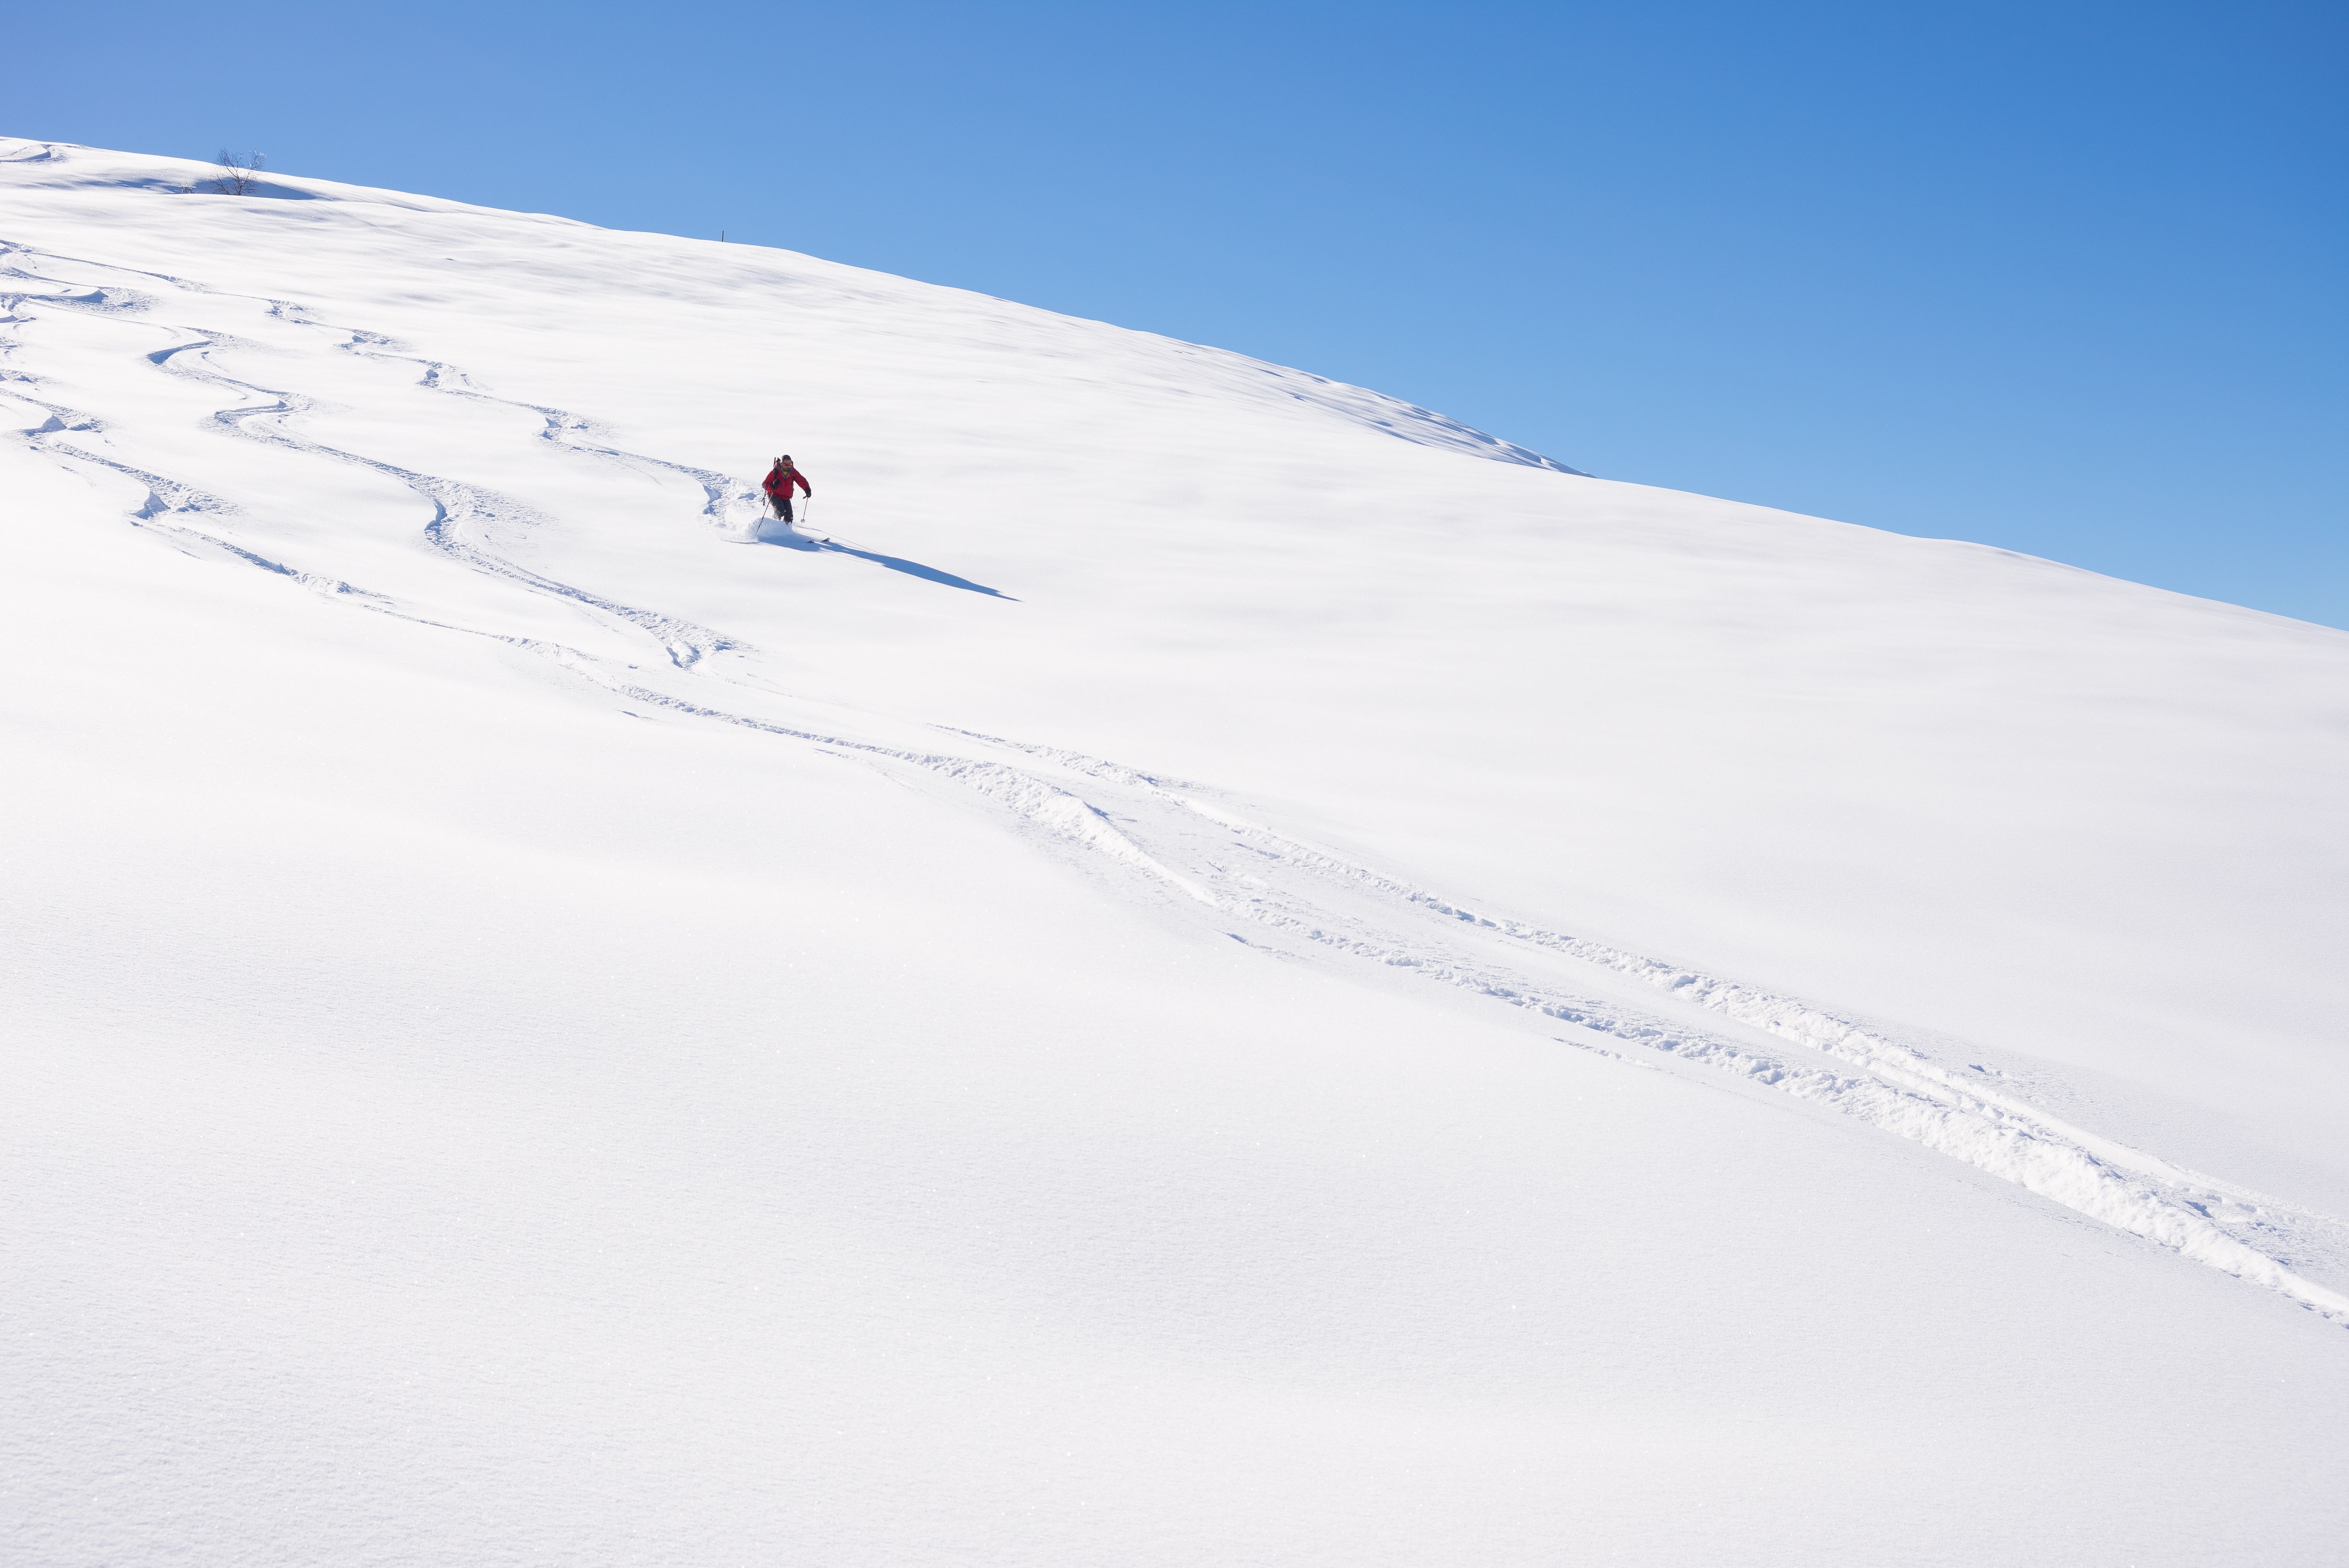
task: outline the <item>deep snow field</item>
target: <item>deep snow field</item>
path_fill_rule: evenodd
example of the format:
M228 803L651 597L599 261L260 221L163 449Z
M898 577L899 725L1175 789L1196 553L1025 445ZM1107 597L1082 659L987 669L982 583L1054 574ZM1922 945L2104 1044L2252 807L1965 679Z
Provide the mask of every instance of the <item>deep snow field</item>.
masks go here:
M2339 1563L2349 1535L2349 635L2039 561L1589 477L1405 404L1237 356L811 259L282 176L252 199L184 193L198 164L0 139L0 488L5 1089L0 1097L0 1556L23 1564L1029 1564ZM758 523L757 479L789 450L816 488L804 531Z

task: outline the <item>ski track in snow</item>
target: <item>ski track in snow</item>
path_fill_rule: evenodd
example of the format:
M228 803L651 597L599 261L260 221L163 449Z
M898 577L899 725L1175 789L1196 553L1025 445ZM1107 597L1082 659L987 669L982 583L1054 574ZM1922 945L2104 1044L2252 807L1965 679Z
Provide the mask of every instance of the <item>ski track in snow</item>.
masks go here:
M765 689L717 670L712 655L756 653L745 644L681 618L615 600L527 570L489 547L496 528L543 521L510 496L314 440L297 428L310 398L227 376L209 357L224 335L154 319L163 298L143 289L87 284L21 267L36 252L0 241L0 328L27 324L29 305L132 320L177 340L143 356L160 373L195 378L231 395L212 418L241 436L295 453L362 466L400 481L432 507L422 537L452 563L569 604L657 645L678 674L718 686L713 702L650 687L595 656L545 639L460 625L336 577L281 562L229 538L241 510L231 501L92 449L109 434L101 418L36 397L39 377L0 363L0 393L47 415L41 425L12 433L56 462L94 464L144 486L148 497L129 519L188 550L252 564L339 601L433 628L481 635L539 655L616 696L689 718L722 722L950 781L992 802L1039 843L1052 845L1253 947L1361 973L1362 965L1422 978L1837 1109L2349 1325L2349 1298L2293 1272L2295 1264L2349 1260L2349 1225L2162 1161L2059 1119L1889 1027L1859 1022L1816 1004L1506 916L1487 913L1248 820L1202 787L1059 748L935 726L980 756L859 738L735 710ZM297 303L225 294L188 279L81 258L39 255L43 267L95 268L189 293L263 304L269 318L372 361L413 365L429 390L531 412L543 421L537 436L594 459L688 478L703 490L702 514L724 528L730 507L756 502L750 487L722 475L612 446L585 417L482 391L457 366L409 354L388 335L320 321ZM1664 1004L1656 1012L1620 999L1621 992L1653 992ZM1513 449L1504 459L1563 467ZM1253 938L1227 929L1234 917L1255 928ZM1587 1037L1556 1037L1616 1057Z

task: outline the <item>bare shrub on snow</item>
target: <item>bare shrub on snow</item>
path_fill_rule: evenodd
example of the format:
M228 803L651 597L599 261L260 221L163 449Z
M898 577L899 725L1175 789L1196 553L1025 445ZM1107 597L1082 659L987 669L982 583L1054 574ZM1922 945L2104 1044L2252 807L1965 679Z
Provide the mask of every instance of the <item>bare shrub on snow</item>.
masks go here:
M238 154L223 148L218 154L214 177L202 182L200 189L214 193L243 196L252 194L257 184L265 161L264 155L254 151Z

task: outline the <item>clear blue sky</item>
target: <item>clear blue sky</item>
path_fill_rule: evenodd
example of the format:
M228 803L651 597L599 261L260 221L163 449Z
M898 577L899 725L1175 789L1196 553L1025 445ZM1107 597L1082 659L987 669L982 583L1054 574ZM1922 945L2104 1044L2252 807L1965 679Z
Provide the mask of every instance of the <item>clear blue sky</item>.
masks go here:
M222 144L265 150L277 169L644 229L770 243L1243 351L1406 397L1592 471L1928 535L1971 538L2177 589L2349 627L2349 8L2340 5L451 5L28 6L12 18L0 74L0 132L206 158Z

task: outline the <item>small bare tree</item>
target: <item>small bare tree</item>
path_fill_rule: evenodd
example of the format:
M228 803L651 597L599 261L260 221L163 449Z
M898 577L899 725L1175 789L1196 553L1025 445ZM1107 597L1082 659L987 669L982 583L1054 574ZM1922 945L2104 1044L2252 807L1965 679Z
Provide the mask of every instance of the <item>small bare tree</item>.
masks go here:
M201 189L215 193L240 196L251 195L259 182L259 177L265 161L264 156L257 152L236 154L223 148L216 159L216 172L212 178L201 183Z

